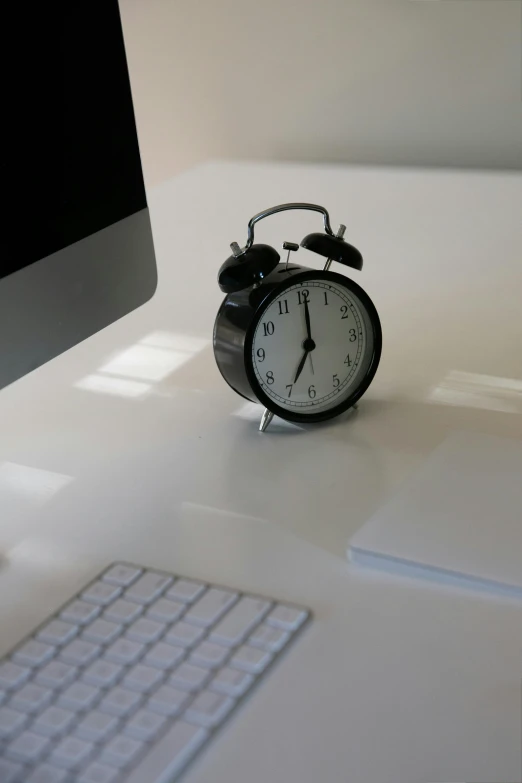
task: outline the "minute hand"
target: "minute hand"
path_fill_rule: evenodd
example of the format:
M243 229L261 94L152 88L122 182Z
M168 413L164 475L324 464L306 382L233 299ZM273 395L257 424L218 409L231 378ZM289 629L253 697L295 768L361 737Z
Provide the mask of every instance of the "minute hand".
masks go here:
M311 334L310 313L309 315L308 301L306 298L304 302L305 310L305 320L307 332L307 338L311 340L312 338Z

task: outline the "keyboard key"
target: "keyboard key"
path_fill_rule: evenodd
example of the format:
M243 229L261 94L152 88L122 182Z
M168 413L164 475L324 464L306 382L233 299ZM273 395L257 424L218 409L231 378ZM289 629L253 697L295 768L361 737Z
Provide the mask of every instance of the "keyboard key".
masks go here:
M208 687L211 690L229 696L237 698L244 694L253 683L255 679L252 675L240 670L236 670L226 667L218 672Z
M104 657L108 660L123 665L128 665L137 661L143 654L145 650L145 645L125 639L121 638L113 643L106 651Z
M34 712L42 709L49 704L52 698L53 694L51 690L42 686L32 683L28 683L13 695L10 704L13 708L25 712Z
M122 587L127 587L135 581L142 572L142 569L131 565L123 564L115 564L102 577L103 581Z
M160 598L151 605L146 614L151 619L166 623L173 622L178 619L185 610L185 604L165 598Z
M115 623L102 619L96 619L91 625L86 628L82 635L83 639L100 644L108 644L114 640L121 632L121 626Z
M124 729L125 734L133 738L143 741L151 741L155 739L162 730L166 723L167 719L162 715L142 709L140 709L127 724Z
M206 587L206 585L202 583L185 579L178 579L167 593L167 597L187 603L191 603L202 594Z
M127 624L133 621L139 617L143 610L142 606L125 600L126 599L118 599L105 610L104 615L105 618L112 621L123 624Z
M143 618L140 618L129 627L125 635L130 640L146 644L157 641L164 632L165 626L162 624L155 621Z
M162 669L169 669L174 667L185 655L185 650L181 647L162 642L158 642L150 649L145 658L145 662L150 665Z
M0 709L0 739L9 739L23 728L29 719L27 715L5 706Z
M187 648L193 647L205 634L205 630L181 621L172 626L174 627L166 633L165 639L167 642Z
M87 588L81 595L82 600L100 606L106 606L118 597L122 592L122 588L102 581L97 581Z
M304 622L309 613L301 608L284 605L279 605L267 616L266 622L273 627L288 631L295 631Z
M147 704L147 709L164 715L171 716L178 714L188 701L190 697L188 693L182 691L169 685L163 685L152 695Z
M54 620L49 623L38 633L37 638L42 641L55 645L62 645L68 642L77 634L78 630L77 626L62 620Z
M83 681L88 684L104 688L109 687L115 684L123 672L123 666L101 659L92 663L84 672L82 676Z
M248 640L249 645L274 653L279 652L286 644L290 638L290 633L281 629L271 627L263 623L252 633Z
M204 641L193 651L190 657L190 662L208 668L216 668L222 665L230 653L230 650L226 647L209 642Z
M207 739L209 733L205 729L191 725L181 720L177 720L172 727L154 747L154 752L146 756L143 760L130 774L126 779L125 783L140 783L171 779L183 768Z
M31 727L31 730L39 734L50 737L54 737L63 733L68 729L75 717L74 713L68 710L53 705L49 707L41 714L37 718Z
M71 769L86 761L91 755L94 749L92 743L80 739L76 737L67 737L60 742L50 755L50 759L55 766Z
M101 611L99 607L80 600L76 600L71 603L61 612L60 617L64 620L73 623L84 625L90 623Z
M119 777L119 771L114 768L98 762L94 762L85 769L77 780L77 783L116 783Z
M123 681L123 685L127 688L144 693L150 692L154 687L160 683L164 676L162 670L139 664L130 669Z
M17 663L28 666L38 666L48 661L54 656L55 648L47 644L37 641L32 640L27 642L17 650L13 655L13 660Z
M223 695L209 691L204 691L198 694L186 712L184 716L186 720L208 728L215 726L221 721L234 705L235 701L231 698Z
M75 678L78 670L77 668L59 661L52 661L36 673L35 681L39 684L51 688L64 687L71 683Z
M82 682L75 682L68 687L59 697L58 702L59 705L68 709L76 711L82 711L90 708L101 695L100 689Z
M184 616L185 621L192 624L204 627L208 627L214 623L230 608L237 598L237 593L232 592L216 588L211 588L195 603L190 608Z
M21 775L23 771L23 767L20 765L0 758L0 780L3 783L19 783L22 779Z
M8 661L0 664L0 687L5 690L9 690L13 688L18 687L28 679L31 673L30 669Z
M97 710L93 710L87 714L79 724L76 730L77 736L85 740L96 742L109 738L113 732L117 729L120 723L119 719L113 715L101 712Z
M57 768L48 764L44 764L38 766L28 778L27 783L66 783L68 774L65 770Z
M172 583L174 578L153 572L146 572L126 591L125 598L130 601L145 605L149 604L162 594L165 589Z
M229 662L231 667L240 669L249 673L256 674L261 673L272 659L273 655L263 650L245 645L238 649Z
M83 666L89 664L93 659L97 657L100 651L100 647L85 640L75 639L63 648L60 653L60 658L66 663L77 666Z
M31 732L27 731L19 736L8 745L6 749L6 753L7 757L13 760L27 763L37 761L43 753L49 743L49 739Z
M268 601L262 600L248 596L243 596L223 618L212 631L209 638L213 641L232 647L242 642L268 611L271 605Z
M185 662L180 665L171 676L170 681L171 684L183 690L191 692L200 690L208 681L212 675L212 671Z
M145 747L144 743L136 739L124 736L119 736L112 739L104 749L101 755L101 761L118 768L123 768L134 762L137 757Z
M117 686L107 693L105 697L99 704L98 709L103 712L120 717L124 717L136 708L142 699L142 695L134 691L130 691L119 686Z

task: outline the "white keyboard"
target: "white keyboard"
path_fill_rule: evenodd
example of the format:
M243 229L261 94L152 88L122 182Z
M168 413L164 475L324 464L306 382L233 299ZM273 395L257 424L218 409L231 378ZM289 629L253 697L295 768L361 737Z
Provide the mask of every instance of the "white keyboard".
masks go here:
M310 618L310 612L300 607L119 562L110 567L0 662L0 783L172 783Z

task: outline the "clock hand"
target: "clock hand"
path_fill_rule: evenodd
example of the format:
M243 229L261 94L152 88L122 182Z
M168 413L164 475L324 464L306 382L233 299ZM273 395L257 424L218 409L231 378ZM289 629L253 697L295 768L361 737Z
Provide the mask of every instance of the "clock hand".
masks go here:
M310 352L307 350L305 350L302 358L299 364L294 380L294 384L296 383L302 371L306 361L307 357L308 356Z
M311 368L312 373L314 376L314 369L312 357L312 353L310 352L309 351L309 356Z
M311 336L311 330L310 317L307 298L304 301L305 321L307 333L307 337L303 343L303 347L305 351L298 367L294 381L294 385L296 383L306 362L307 357L310 355L310 359L312 372L314 374L313 364L311 355L311 351L315 349L316 345Z
M305 320L307 332L307 337L310 341L312 339L311 335L310 314L309 315L308 301L306 298L304 302L305 310Z

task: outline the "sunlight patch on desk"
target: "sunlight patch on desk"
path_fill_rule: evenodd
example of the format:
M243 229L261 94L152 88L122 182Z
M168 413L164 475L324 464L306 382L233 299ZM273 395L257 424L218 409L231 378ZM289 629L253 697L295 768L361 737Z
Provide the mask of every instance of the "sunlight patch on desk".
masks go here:
M476 408L509 413L522 413L522 380L453 370L429 393L428 401L432 403L463 407Z
M24 498L37 505L42 505L48 501L62 489L72 482L74 478L68 475L53 472L10 462L2 462L0 466L0 497L8 494Z
M104 375L114 375L127 378L143 380L151 382L157 382L169 375L188 360L192 355L191 353L138 344L123 351L107 363L99 368L99 372Z
M151 385L141 382L115 378L97 374L91 374L73 384L77 388L89 391L131 398L136 398L141 397L151 389Z
M166 349L173 349L184 353L195 354L204 349L210 342L210 340L193 336L186 334L180 334L163 331L154 331L139 341L139 345L146 345Z
M189 361L192 357L208 346L211 341L189 335L160 331L154 331L141 339L133 345L116 354L97 369L97 371L76 382L74 386L81 389L131 398L140 398L150 391L153 385L163 380Z

